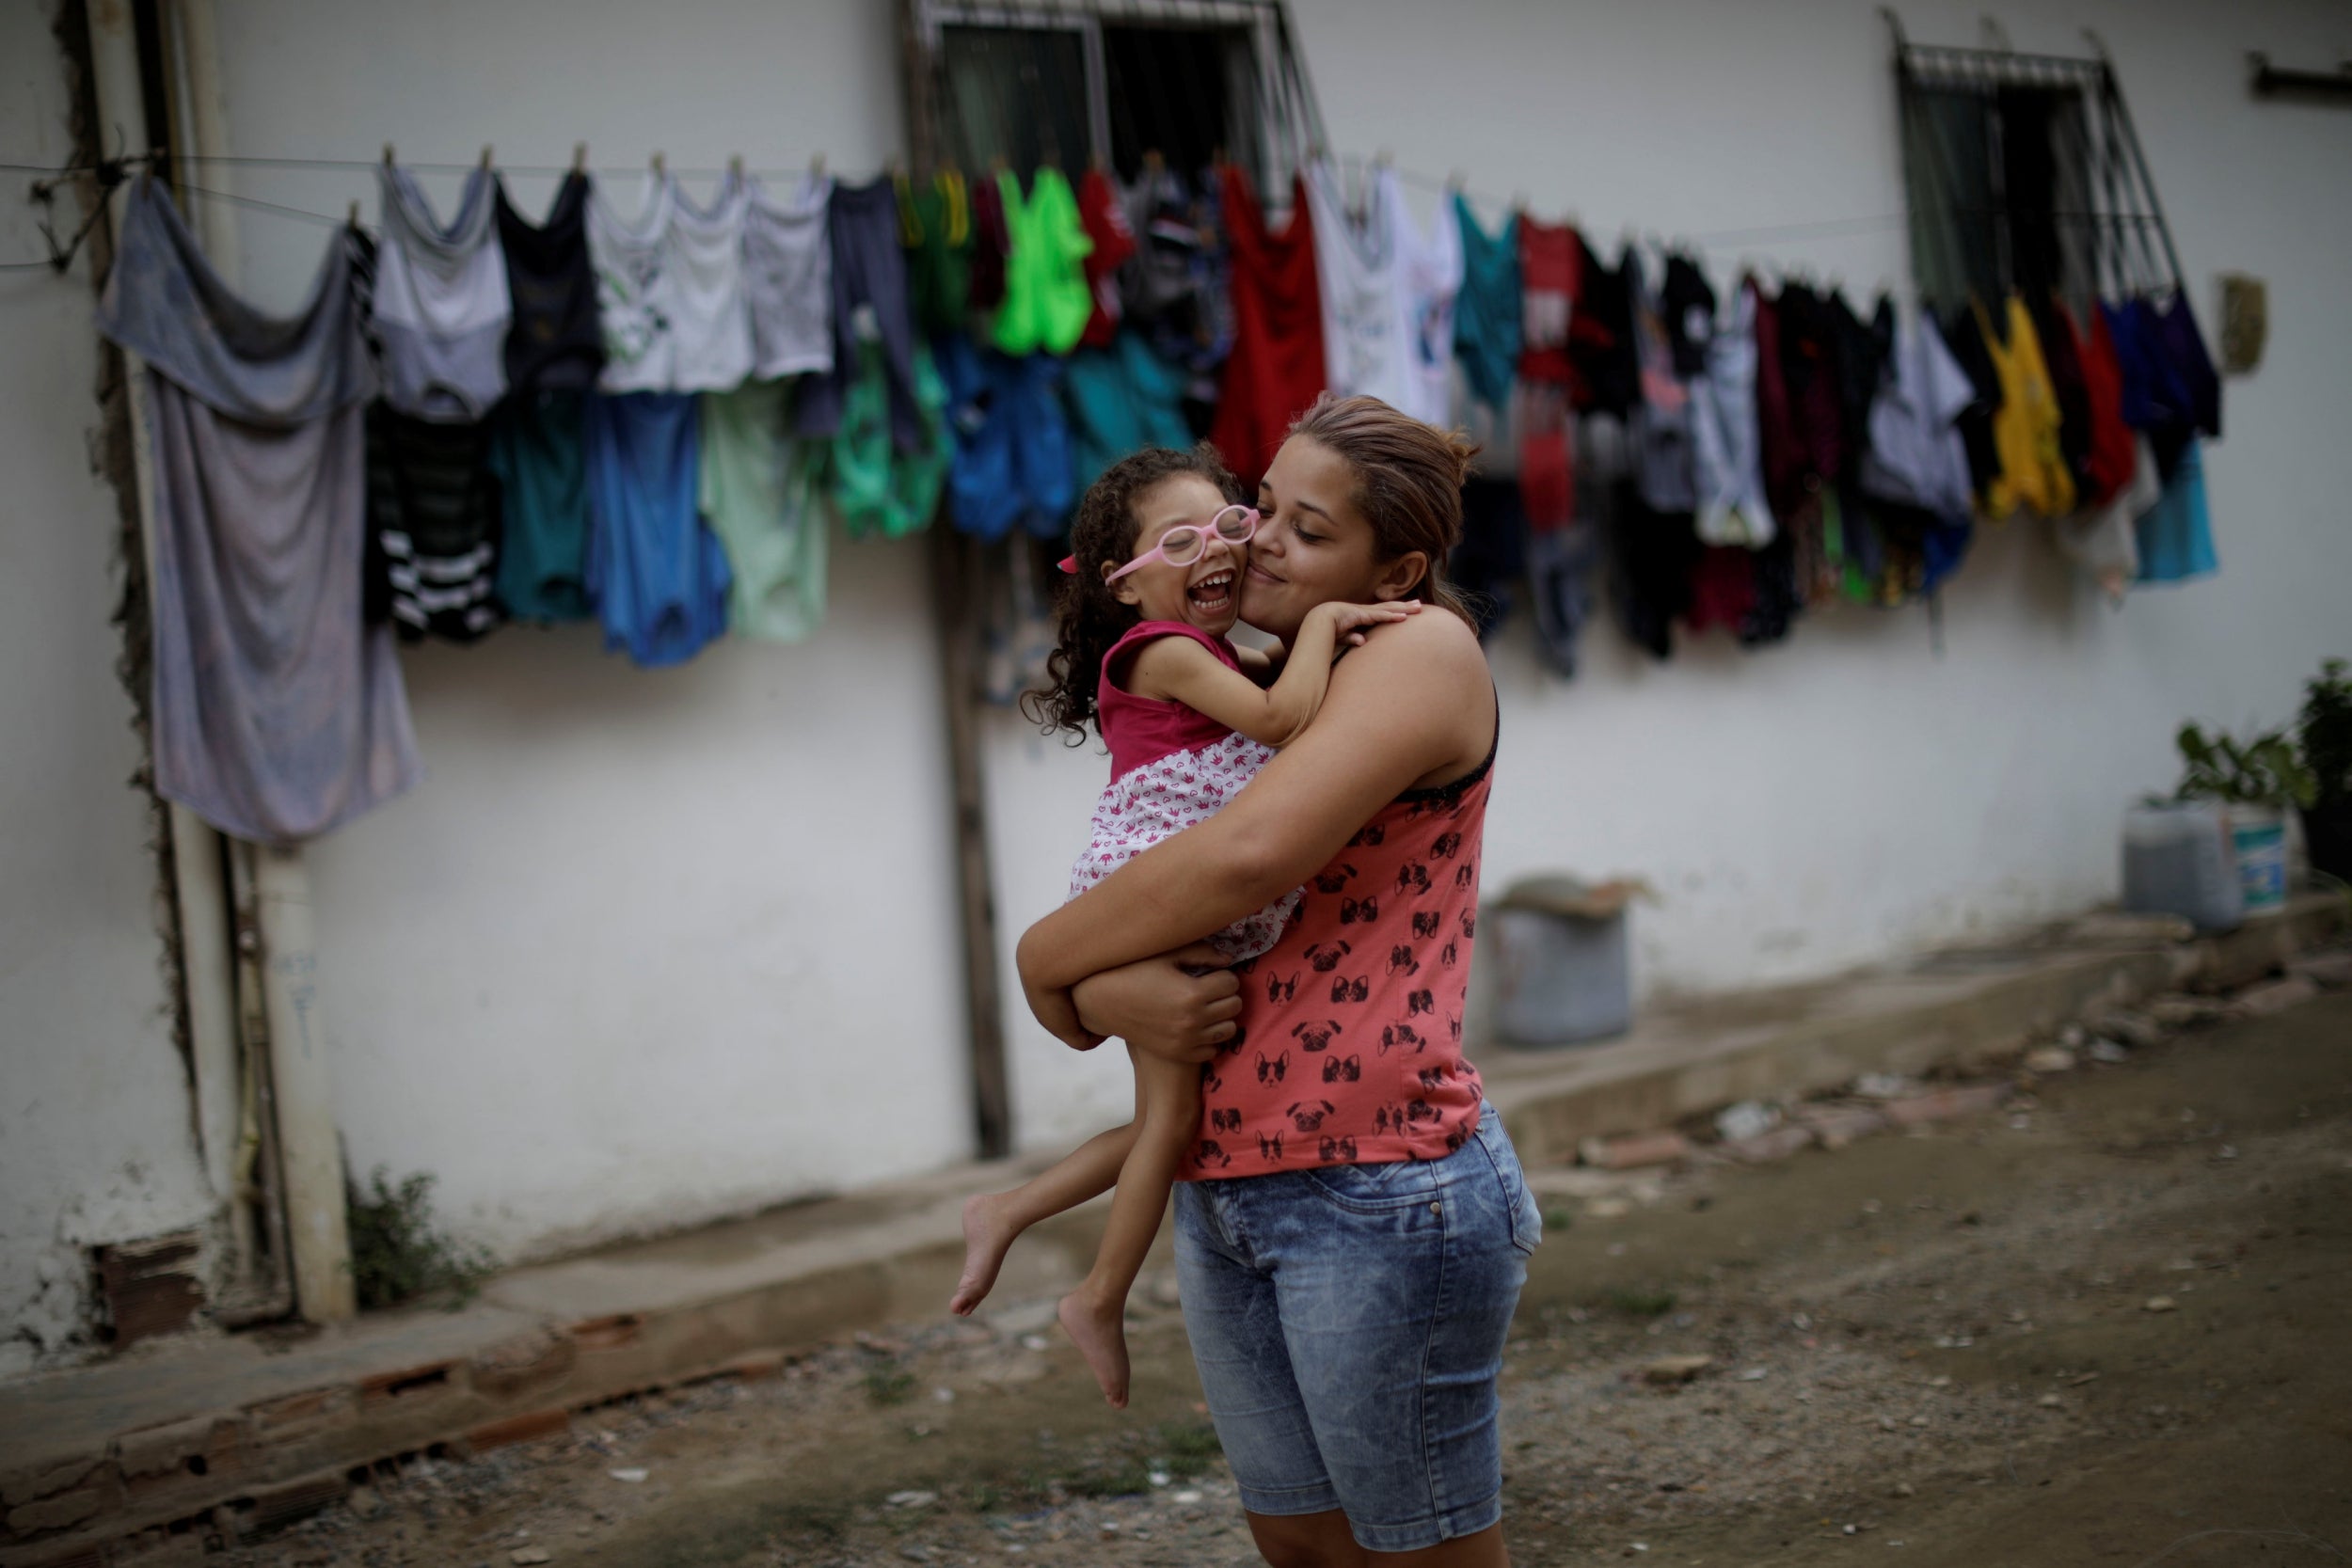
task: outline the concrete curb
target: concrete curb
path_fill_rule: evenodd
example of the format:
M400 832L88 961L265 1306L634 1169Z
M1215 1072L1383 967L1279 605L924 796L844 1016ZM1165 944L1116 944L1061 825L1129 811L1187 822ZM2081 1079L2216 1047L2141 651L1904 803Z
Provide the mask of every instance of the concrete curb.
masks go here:
M9 1386L0 1422L0 1568L109 1568L194 1560L212 1540L247 1539L334 1502L373 1465L416 1453L472 1453L566 1431L574 1412L659 1386L716 1376L758 1377L852 1328L938 1312L961 1263L961 1202L1043 1163L968 1166L916 1181L502 1275L464 1311L387 1314L272 1350L252 1335L171 1345ZM1481 1052L1489 1095L1531 1166L1572 1159L1581 1140L1660 1128L1746 1098L1793 1099L1872 1072L1912 1073L2003 1055L2076 1018L2185 987L2236 988L2352 929L2346 899L2314 895L2227 936L2167 944L2122 933L2013 949L1934 955L1904 969L1666 1011L1623 1040L1571 1053ZM1009 1261L996 1299L1009 1303L1053 1291L1084 1272L1100 1227L1100 1204L1039 1227Z

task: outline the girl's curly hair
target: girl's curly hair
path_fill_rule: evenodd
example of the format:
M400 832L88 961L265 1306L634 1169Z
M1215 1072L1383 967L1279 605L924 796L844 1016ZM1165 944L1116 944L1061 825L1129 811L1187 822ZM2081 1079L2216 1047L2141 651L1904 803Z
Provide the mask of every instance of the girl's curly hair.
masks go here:
M1023 693L1021 711L1046 733L1067 732L1067 744L1079 745L1098 727L1097 696L1103 660L1116 641L1141 619L1136 608L1119 600L1102 578L1099 562L1132 559L1140 524L1136 504L1156 485L1173 477L1191 474L1205 480L1229 500L1240 500L1238 483L1213 446L1201 442L1188 450L1148 448L1115 462L1083 495L1073 520L1071 542L1076 570L1057 582L1054 605L1057 644L1047 663L1048 686Z

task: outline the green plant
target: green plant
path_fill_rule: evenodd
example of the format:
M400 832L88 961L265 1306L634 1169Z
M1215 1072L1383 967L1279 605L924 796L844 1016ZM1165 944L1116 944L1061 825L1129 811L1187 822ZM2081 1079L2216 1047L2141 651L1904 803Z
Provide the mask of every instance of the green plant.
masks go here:
M414 1173L392 1186L386 1167L377 1166L365 1189L346 1178L347 1219L352 1270L358 1305L365 1311L436 1294L447 1294L452 1309L471 1299L496 1264L486 1248L453 1240L440 1229L432 1212L431 1192L437 1179L429 1173Z
M2184 762L2184 774L2175 795L2179 800L2216 800L2233 804L2270 806L2312 805L2315 781L2283 731L2271 731L2242 741L2219 732L2208 736L2202 727L2193 721L2183 724L2175 739Z
M2318 803L2352 802L2352 676L2344 658L2325 659L2319 674L2308 683L2298 728L2301 760L2312 777Z

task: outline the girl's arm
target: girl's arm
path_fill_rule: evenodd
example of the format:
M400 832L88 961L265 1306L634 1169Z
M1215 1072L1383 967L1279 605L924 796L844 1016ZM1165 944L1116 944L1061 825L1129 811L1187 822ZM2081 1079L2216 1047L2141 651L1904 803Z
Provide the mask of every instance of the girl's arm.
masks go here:
M1306 880L1383 807L1415 784L1444 783L1476 768L1493 742L1492 680L1473 633L1453 615L1423 615L1375 638L1330 674L1327 696L1316 721L1218 813L1131 861L1098 886L1031 926L1018 946L1017 961L1033 1010L1047 1028L1074 1045L1093 1042L1069 992L1079 981L1178 949L1226 926ZM1189 983L1201 1009L1225 1000L1203 982ZM1231 1022L1208 1021L1208 1039L1230 1037ZM1171 994L1184 977L1164 960Z
M1326 696L1332 662L1343 640L1359 644L1366 627L1405 619L1419 608L1411 605L1353 605L1333 603L1319 606L1309 614L1280 676L1265 689L1227 665L1191 638L1168 635L1149 642L1136 656L1127 684L1139 696L1178 702L1261 743L1279 748L1294 740L1314 717Z

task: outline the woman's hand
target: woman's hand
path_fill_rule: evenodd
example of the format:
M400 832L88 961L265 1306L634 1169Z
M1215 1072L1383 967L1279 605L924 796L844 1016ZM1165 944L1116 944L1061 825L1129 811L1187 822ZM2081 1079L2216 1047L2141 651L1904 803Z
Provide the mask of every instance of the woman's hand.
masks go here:
M1096 1038L1116 1035L1137 1050L1172 1061L1203 1064L1235 1035L1242 1007L1239 979L1225 966L1225 958L1207 943L1195 943L1178 951L1108 970L1080 982L1072 992L1082 1028Z
M1422 607L1418 599L1373 604L1328 602L1315 607L1309 614L1329 620L1334 638L1334 658L1347 648L1363 645L1369 628L1404 620L1419 611Z

